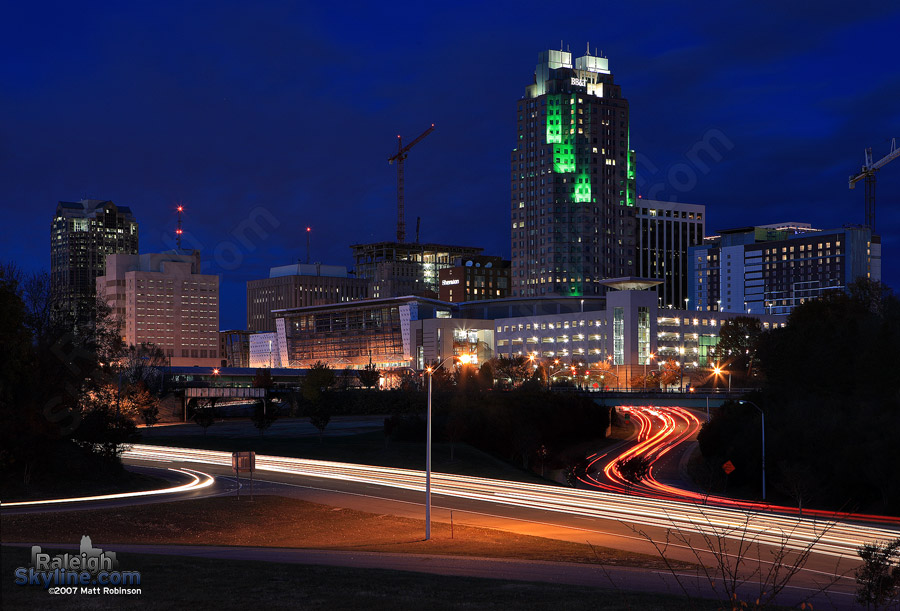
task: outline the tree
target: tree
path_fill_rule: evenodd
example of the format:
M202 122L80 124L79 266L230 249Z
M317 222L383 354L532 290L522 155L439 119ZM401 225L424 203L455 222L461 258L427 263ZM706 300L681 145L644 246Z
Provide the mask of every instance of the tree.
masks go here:
M649 473L651 466L651 461L649 457L642 455L636 455L627 459L618 461L616 466L623 478L631 484L636 484L643 480Z
M331 411L327 401L323 401L313 405L309 414L310 423L319 431L319 439L321 443L323 440L324 431L329 423L331 418Z
M632 377L630 383L633 389L653 389L659 387L660 377L660 371L651 370L645 375L639 375Z
M213 408L208 407L203 407L195 410L193 418L194 422L203 428L204 435L206 435L207 430L214 422Z
M131 384L142 382L149 391L157 393L161 392L164 375L164 371L168 361L162 349L153 343L142 343L138 346L132 345L125 348L122 355L118 360L118 365L121 369L124 380Z
M739 316L723 322L719 331L719 340L717 346L717 354L729 363L729 369L747 380L753 376L753 368L758 346L759 339L763 332L761 322L756 318L745 316Z
M159 399L152 393L151 393L144 381L139 381L127 387L123 403L127 406L127 413L133 418L141 418L148 427L158 422L159 408Z
M334 370L325 363L318 361L307 371L301 384L301 389L304 399L311 403L317 403L321 400L322 393L335 384L335 377Z
M857 601L868 606L885 607L896 601L900 592L900 538L881 544L877 543L866 544L858 548L858 553L864 564L856 570L857 590Z
M472 364L461 364L453 374L454 384L461 391L477 391L481 390L481 379L478 368Z
M382 376L380 371L371 362L358 372L360 382L365 388L370 389L378 384Z
M509 386L514 388L518 386L523 382L531 377L532 371L529 359L522 355L516 355L510 357L500 356L493 360L493 368L495 377Z
M674 360L670 359L663 364L663 369L659 371L659 382L661 386L666 387L679 384L680 386L682 369Z
M441 361L435 361L427 366L432 370L430 375L433 390L440 391L449 391L454 387L455 377L451 370L441 366ZM425 382L427 386L427 377Z
M788 461L784 461L779 464L778 475L776 482L776 486L796 502L801 518L804 506L808 504L813 495L817 478L810 468L806 464Z
M255 427L259 430L260 436L278 419L278 406L270 397L266 396L255 400L251 420Z
M319 440L323 440L324 431L331 419L331 411L330 406L324 394L335 382L334 370L324 363L318 360L307 372L301 384L301 392L308 405L308 411L310 422L319 432Z
M492 361L486 361L479 367L479 375L481 379L481 382L484 388L489 389L493 388L495 377Z

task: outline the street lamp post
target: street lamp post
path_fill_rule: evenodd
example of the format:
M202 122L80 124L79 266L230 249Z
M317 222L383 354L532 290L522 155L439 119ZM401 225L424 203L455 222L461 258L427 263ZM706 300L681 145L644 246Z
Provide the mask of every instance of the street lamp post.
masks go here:
M428 380L427 387L427 406L426 429L426 499L425 512L426 530L425 541L430 540L431 536L431 475L432 441L432 382L433 372L443 366L447 361L455 358L459 358L459 362L463 364L474 363L475 356L466 354L465 355L453 356L448 357L442 361L435 367L427 367L426 370Z
M751 405L758 410L761 415L762 443L762 498L764 502L766 499L766 480L765 457L765 415L763 410L759 406L752 402L747 400L739 400L738 403Z
M646 383L648 371L648 364L650 360L655 358L655 357L652 353L647 357L646 357L644 365L645 365L645 374L643 378L643 387L646 392Z

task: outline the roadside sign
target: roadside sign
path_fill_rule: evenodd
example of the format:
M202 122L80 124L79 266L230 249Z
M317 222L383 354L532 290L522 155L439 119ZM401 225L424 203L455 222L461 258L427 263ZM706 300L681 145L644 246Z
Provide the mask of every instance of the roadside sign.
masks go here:
M730 460L725 462L722 466L723 471L728 475L730 475L734 470L735 472L736 468Z
M251 472L255 470L255 452L233 452L232 457L232 468L236 473L243 472Z
M237 497L240 498L240 472L250 472L250 500L253 501L253 472L255 469L255 452L232 452L232 467L237 477Z

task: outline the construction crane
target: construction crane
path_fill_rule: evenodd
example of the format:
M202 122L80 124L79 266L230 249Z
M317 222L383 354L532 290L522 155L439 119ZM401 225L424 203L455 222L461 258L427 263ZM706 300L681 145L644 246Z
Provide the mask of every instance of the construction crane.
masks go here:
M397 240L400 244L405 242L404 196L404 183L403 162L408 156L408 151L433 131L434 131L434 123L429 128L407 145L403 147L401 135L397 135L398 141L398 152L388 159L389 163L397 162L397 197L398 211Z
M872 148L870 147L865 150L865 163L858 174L849 178L849 188L854 190L856 182L865 179L865 226L874 232L875 228L875 198L876 172L892 160L900 156L900 149L897 148L896 142L896 138L891 139L891 149L888 155L876 162L872 163Z

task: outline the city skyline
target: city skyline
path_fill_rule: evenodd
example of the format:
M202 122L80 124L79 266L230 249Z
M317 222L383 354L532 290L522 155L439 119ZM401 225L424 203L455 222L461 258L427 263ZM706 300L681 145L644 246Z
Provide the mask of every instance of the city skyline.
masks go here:
M660 5L651 24L623 9L603 10L604 21L592 28L543 11L513 18L497 8L481 9L485 20L468 20L457 14L406 12L375 16L361 10L342 22L328 9L254 8L252 27L265 36L248 36L239 4L208 15L197 8L176 16L171 6L57 14L58 22L42 21L27 6L14 9L24 25L7 41L6 81L12 84L0 101L7 118L2 181L10 187L9 221L2 230L3 256L31 270L49 269L48 229L56 202L95 198L130 207L141 226L141 252L159 252L174 246L175 204L185 204L185 246L203 246L204 272L221 275L221 328L241 328L244 322L246 281L266 277L269 268L306 259L305 227L311 227L311 261L351 265L351 244L392 240L396 222L396 175L386 162L398 133L409 140L433 122L437 130L411 152L406 169L406 227L421 217L423 242L473 245L509 259L509 156L516 133L515 108L540 52L562 46L580 56L588 43L606 58L630 106L630 147L636 150L637 191L642 197L706 205L708 234L731 227L799 220L826 229L863 221L863 191L847 189L847 178L859 169L867 146L878 159L889 151L889 137L900 136L900 78L888 65L891 35L900 21L899 10L861 11L850 17L836 8L809 15L799 9L776 8L750 13L720 7L696 16ZM898 240L900 171L891 166L879 173L877 227L889 262ZM713 142L721 158L694 160L685 153L705 140ZM238 230L256 209L268 236L261 239ZM897 288L899 274L886 265L884 282ZM410 36L383 36L396 30Z

